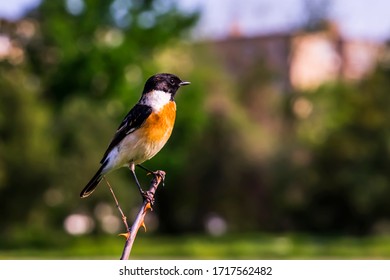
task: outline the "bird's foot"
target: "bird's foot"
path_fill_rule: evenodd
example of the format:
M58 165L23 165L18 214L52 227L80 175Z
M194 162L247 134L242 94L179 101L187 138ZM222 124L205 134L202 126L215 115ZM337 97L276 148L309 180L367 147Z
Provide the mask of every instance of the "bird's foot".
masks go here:
M166 173L165 172L161 170L159 170L152 172L152 173L156 180L161 180L162 185L164 188L165 184L165 177Z
M152 208L154 204L155 201L154 196L151 192L147 191L142 191L141 194L143 198L143 200L150 204L150 208Z

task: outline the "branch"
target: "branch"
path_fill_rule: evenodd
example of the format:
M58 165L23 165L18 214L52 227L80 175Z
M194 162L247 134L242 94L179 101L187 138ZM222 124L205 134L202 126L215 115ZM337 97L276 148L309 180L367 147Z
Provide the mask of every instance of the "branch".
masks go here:
M123 235L127 238L125 244L120 260L128 260L131 252L132 248L134 242L139 229L142 225L146 229L144 221L147 211L152 209L150 201L145 199L137 215L133 224L130 228L127 228L128 232ZM165 172L159 170L153 173L154 177L151 182L149 190L147 191L148 195L151 199L152 203L153 203L156 191L160 183L164 180L165 176Z

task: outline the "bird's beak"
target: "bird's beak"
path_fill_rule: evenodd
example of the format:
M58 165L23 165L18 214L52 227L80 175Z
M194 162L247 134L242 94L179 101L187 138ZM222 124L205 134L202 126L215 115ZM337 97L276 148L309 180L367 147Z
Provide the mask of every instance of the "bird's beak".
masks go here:
M184 82L179 83L179 87L180 86L190 85L191 83L186 81L182 81Z

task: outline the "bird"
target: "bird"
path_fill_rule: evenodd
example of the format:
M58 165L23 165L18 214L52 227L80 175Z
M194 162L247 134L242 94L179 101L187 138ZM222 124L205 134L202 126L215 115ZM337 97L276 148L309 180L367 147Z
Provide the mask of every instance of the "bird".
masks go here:
M101 166L80 193L82 199L91 195L106 174L122 167L128 167L143 198L147 200L147 195L142 189L135 173L135 167L139 166L145 169L141 164L155 156L163 147L170 137L174 126L176 115L176 108L175 97L177 92L180 87L191 84L190 82L182 81L178 76L168 73L159 73L149 77L145 83L143 91L139 100L123 119L107 148L100 162Z

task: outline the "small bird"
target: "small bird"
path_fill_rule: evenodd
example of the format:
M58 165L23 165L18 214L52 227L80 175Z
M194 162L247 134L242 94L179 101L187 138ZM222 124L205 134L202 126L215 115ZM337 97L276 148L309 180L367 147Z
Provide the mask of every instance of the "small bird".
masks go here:
M190 82L183 81L175 75L166 73L162 73L151 76L146 82L140 99L137 104L133 107L125 117L119 126L102 159L100 168L81 192L80 197L84 198L89 196L95 189L104 176L108 173L121 167L128 167L131 171L138 188L145 200L147 197L143 191L138 181L135 171L135 166L139 165L155 156L163 147L169 139L173 129L176 116L176 104L174 99L177 91L181 86L189 85Z

